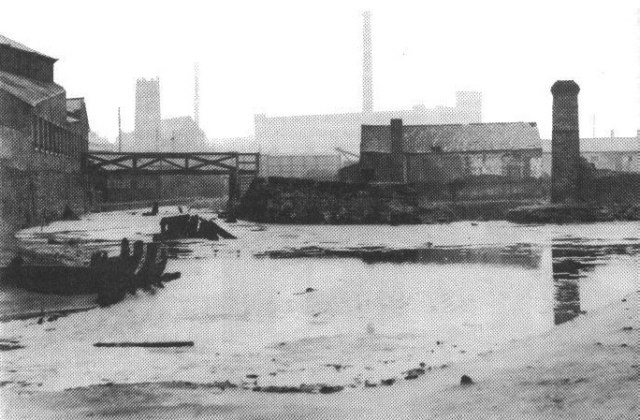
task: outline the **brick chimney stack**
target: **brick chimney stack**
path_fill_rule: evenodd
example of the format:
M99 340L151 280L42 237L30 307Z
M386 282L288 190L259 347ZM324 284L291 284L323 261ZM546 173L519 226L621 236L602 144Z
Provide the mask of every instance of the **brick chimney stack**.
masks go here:
M367 11L363 13L364 22L363 20L363 97L362 114L372 114L374 105L373 102L373 74L372 51L371 26L371 13Z
M580 172L580 148L579 125L578 96L580 89L577 83L572 80L556 81L550 90L553 96L552 133L552 184L551 199L552 203L567 202L574 202L578 200L578 191Z

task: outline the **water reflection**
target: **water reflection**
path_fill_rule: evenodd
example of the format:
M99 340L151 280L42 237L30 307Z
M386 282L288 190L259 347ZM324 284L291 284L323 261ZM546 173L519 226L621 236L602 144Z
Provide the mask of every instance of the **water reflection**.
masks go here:
M310 246L268 251L254 255L259 258L282 259L313 258L356 258L367 264L420 264L433 265L468 264L491 265L540 270L542 282L552 278L553 286L553 324L558 325L571 320L584 312L581 307L580 282L599 266L609 265L611 259L621 256L632 256L640 253L640 244L592 244L578 238L570 239L552 239L550 247L525 243L502 246L473 246L437 247L427 244L423 248L403 249L393 249L382 247L327 248L316 246ZM549 252L550 248L550 263L542 264L542 255Z
M587 273L591 272L598 266L605 265L612 258L622 255L634 255L638 254L640 247L632 245L587 245L581 244L577 241L570 241L555 239L552 243L552 266L554 287L555 291L554 298L554 324L558 325L571 320L581 314L580 281L585 278Z

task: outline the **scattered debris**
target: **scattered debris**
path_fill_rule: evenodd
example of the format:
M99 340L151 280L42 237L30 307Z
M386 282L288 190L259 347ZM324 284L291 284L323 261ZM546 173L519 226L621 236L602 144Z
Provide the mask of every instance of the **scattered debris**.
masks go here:
M275 385L260 387L262 386L256 386L251 389L255 392L286 393L311 393L315 394L317 393L326 394L338 392L343 390L344 386L335 386L323 384L302 384L298 386L275 386Z
M167 341L165 342L99 342L94 344L95 347L138 347L157 348L180 347L194 347L194 341Z
M307 287L303 292L294 293L294 295L302 295L307 293L311 293L316 291L318 290L311 287Z
M204 219L196 215L191 215L185 214L176 216L162 218L160 222L161 233L154 236L154 240L162 241L169 239L200 238L212 240L219 240L219 238L228 239L236 239L236 237L211 220Z
M24 346L20 345L18 341L12 340L0 340L0 351L8 351L20 349L24 348Z
M465 386L474 384L474 382L471 377L470 377L466 375L462 375L460 382L461 385Z
M423 368L424 363L420 363L421 367L418 368L414 368L404 372L401 373L406 376L403 378L406 380L411 380L416 379L420 376L425 374L426 371Z
M319 392L322 394L326 394L338 392L342 391L345 388L342 386L334 386L324 385L320 387Z
M386 386L390 386L394 384L396 380L397 379L391 378L387 379L385 379L381 380L381 385Z
M61 216L61 219L67 221L73 221L80 220L80 219L67 204L64 209Z
M159 206L158 202L154 202L152 205L152 208L150 212L146 212L142 213L142 216L156 216L159 212Z
M323 366L335 368L334 369L338 372L345 369L349 367L351 367L351 365L332 364L327 364Z

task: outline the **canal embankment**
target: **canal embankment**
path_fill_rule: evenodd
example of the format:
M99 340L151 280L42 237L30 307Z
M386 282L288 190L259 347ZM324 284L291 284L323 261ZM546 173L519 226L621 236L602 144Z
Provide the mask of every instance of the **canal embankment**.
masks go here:
M514 182L481 177L446 185L410 184L371 184L280 178L256 179L235 209L237 217L261 223L352 225L371 224L420 224L443 223L458 221L508 220L520 223L567 223L640 220L640 176L633 174L615 174L593 179L582 185L581 202L570 204L550 204L548 198L548 180L536 179Z

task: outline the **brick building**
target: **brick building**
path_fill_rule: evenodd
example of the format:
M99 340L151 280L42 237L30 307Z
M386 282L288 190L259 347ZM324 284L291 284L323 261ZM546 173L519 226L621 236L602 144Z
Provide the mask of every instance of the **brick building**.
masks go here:
M445 183L466 177L484 175L496 175L511 179L535 178L540 177L542 150L537 124L524 122L432 125L404 125L402 120L394 119L390 125L362 125L360 153L360 168L365 176L375 182L423 183Z
M26 225L38 223L44 218L49 219L59 216L67 204L79 214L87 209L89 196L86 191L86 178L81 172L81 157L88 147L89 126L85 101L81 98L68 98L65 89L54 82L54 64L56 60L8 38L0 34L0 219L4 225Z

